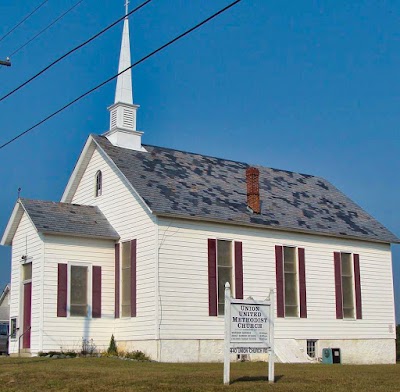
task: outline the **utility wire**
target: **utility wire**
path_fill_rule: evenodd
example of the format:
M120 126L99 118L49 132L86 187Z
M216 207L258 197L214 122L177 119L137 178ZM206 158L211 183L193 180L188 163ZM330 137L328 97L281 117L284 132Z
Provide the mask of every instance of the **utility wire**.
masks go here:
M37 11L46 3L49 1L47 0L45 0L40 4L32 11L27 15L10 30L0 38L0 42L9 35L15 30L23 23L28 19Z
M61 14L49 24L44 28L41 30L30 39L18 48L12 52L9 56L10 57L14 56L16 54L25 47L40 36L42 34L46 31L52 26L60 20L81 3L83 2L83 0L79 0L78 2Z
M210 16L186 31L150 53L117 74L109 78L93 88L81 95L76 98L56 111L46 117L34 125L3 144L0 146L0 150L7 146L28 133L50 119L74 104L92 93L116 78L120 75L138 65L174 43L199 28L237 4L243 0L236 0L220 10Z
M117 20L93 36L79 45L69 51L51 63L36 74L8 93L0 98L0 102L7 98L28 84L58 63L76 51L89 43L110 29L130 15L136 12L143 7L153 0L146 0L141 4L127 14Z

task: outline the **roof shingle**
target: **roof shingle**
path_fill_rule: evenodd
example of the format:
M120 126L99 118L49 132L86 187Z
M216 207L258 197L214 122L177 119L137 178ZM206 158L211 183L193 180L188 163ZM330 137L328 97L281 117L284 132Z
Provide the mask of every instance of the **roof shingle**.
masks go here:
M112 160L154 213L158 215L170 215L220 221L229 223L259 225L282 230L292 230L368 240L388 242L400 242L397 237L331 184L322 178L293 172L257 166L260 171L260 184L261 214L254 214L247 209L246 180L245 172L248 164L191 153L145 145L147 152L141 152L113 146L104 136L92 135L96 143Z
M47 201L24 199L20 199L20 201L38 231L42 233L53 234L59 234L88 237L110 239L118 240L119 236L100 210L95 206L80 205L74 204Z

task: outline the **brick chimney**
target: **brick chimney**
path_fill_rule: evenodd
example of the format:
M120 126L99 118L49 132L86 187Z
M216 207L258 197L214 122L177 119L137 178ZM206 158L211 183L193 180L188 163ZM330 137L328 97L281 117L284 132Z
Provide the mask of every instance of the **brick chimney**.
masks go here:
M247 205L254 213L261 214L260 204L259 181L259 170L254 167L250 167L246 169L247 196Z

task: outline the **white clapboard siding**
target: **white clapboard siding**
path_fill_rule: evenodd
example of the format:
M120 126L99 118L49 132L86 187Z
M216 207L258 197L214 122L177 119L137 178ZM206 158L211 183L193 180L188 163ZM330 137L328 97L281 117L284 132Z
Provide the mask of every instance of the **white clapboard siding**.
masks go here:
M44 323L43 346L42 351L59 350L81 350L83 338L89 340L93 339L93 343L100 349L106 349L114 329L114 242L109 240L102 240L61 236L45 235L45 253L44 272L45 276L44 289ZM100 266L102 274L102 299L101 318L63 317L57 317L58 263L79 265ZM92 278L91 270L89 266L89 283Z
M305 248L305 254L308 319L292 318L276 319L275 338L316 339L393 339L394 307L390 245L297 233L290 233L271 230L242 227L164 218L159 220L159 239L160 243L159 258L159 282L161 301L160 331L162 339L223 339L223 317L208 317L208 238L226 239L243 242L244 297L252 296L257 299L265 299L270 289L276 289L275 260L275 245L297 246ZM360 254L360 264L363 320L336 320L334 266L333 251L342 251Z
M21 260L22 256L27 256L32 259L32 292L31 325L31 352L36 353L40 350L42 325L41 314L42 305L41 301L43 288L42 281L43 249L43 242L26 213L24 213L19 224L13 239L12 246L11 288L10 314L10 318L17 317L17 326L19 329L19 333L23 334L23 296L22 271ZM17 339L10 341L9 349L11 353L18 353L18 333ZM21 350L22 348L22 338L21 340Z
M155 289L156 229L153 217L147 207L134 191L130 189L125 179L117 169L99 151L95 150L78 186L72 201L74 204L97 205L120 236L122 241L137 239L137 318L122 318L115 320L116 340L150 339L154 338L156 333L155 315L156 309ZM95 177L98 170L102 170L102 177L103 187L101 196L95 198ZM114 269L111 274L114 278ZM114 297L114 290L111 295Z

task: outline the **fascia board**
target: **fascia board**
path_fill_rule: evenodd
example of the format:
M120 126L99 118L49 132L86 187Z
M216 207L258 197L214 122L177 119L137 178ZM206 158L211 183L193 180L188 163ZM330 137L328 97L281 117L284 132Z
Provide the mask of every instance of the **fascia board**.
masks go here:
M77 185L79 180L78 174L82 168L86 156L91 146L94 141L93 137L90 134L82 151L78 160L70 177L64 192L61 199L61 202L70 203L72 200L73 194L76 190Z

